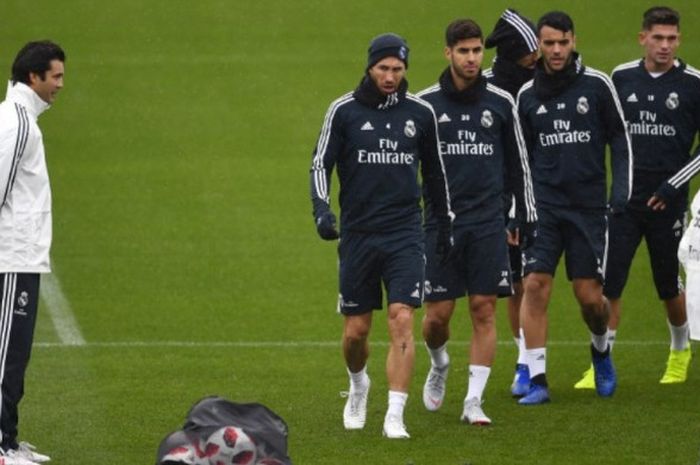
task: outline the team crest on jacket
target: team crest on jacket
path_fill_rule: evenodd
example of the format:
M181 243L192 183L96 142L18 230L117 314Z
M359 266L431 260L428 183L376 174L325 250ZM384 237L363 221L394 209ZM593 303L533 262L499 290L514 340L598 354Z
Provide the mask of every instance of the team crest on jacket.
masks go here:
M480 121L482 126L486 128L490 128L493 124L493 116L490 110L484 110L482 114L481 119Z
M589 110L589 104L587 99L584 95L578 99L578 100L576 108L578 113L581 114L586 114Z
M666 107L671 110L674 110L678 108L679 104L679 97L677 93L675 92L671 92L667 98L665 102Z
M28 298L28 294L26 291L22 291L20 295L17 300L19 307L26 307L28 303L29 299Z
M416 129L414 121L409 119L408 121L407 119L404 129L404 133L407 137L412 138L416 135Z

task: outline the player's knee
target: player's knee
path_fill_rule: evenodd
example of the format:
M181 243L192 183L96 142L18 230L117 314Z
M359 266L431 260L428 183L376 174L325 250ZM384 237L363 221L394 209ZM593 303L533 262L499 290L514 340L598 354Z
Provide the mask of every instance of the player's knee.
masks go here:
M448 327L449 323L449 319L443 315L439 314L426 314L426 315L423 321L423 327L424 333L431 334L444 331Z
M368 331L352 330L354 331L346 331L344 335L345 340L347 344L353 345L362 344L367 340L368 336Z
M406 306L397 306L399 307L392 308L389 314L389 326L392 332L399 332L412 331L413 321L413 308Z
M602 292L594 290L589 290L584 292L576 292L576 297L582 310L587 313L594 313L596 314L605 312L607 308Z
M482 325L493 324L495 317L496 298L489 296L474 296L470 298L470 311L472 319L475 325Z
M539 298L544 298L549 292L551 285L551 281L535 274L530 274L524 281L523 286L525 294Z
M350 321L346 321L343 335L346 342L353 344L356 343L361 343L365 341L368 337L370 329L370 325L365 323L363 320L354 320Z
M442 302L432 302L426 304L426 311L424 319L424 326L439 328L448 326L451 318L452 312L450 306Z

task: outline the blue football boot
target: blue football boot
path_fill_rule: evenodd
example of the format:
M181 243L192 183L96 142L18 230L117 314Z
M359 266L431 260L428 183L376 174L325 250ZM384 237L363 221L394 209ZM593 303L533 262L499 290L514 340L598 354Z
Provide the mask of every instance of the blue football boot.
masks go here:
M534 405L543 404L549 402L550 400L548 389L547 387L542 385L536 384L531 384L528 393L518 401L519 404L524 405Z
M615 369L611 357L609 348L603 354L594 349L591 344L592 362L594 369L595 387L599 396L604 397L609 397L613 395L616 389L617 379Z
M520 398L528 394L530 387L530 379L528 365L524 364L517 364L514 378L513 382L511 386L511 392L513 397Z

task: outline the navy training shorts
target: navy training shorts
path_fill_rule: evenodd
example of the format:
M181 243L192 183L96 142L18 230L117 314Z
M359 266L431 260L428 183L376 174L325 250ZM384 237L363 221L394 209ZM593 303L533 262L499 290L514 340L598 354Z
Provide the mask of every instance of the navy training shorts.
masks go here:
M382 283L386 289L388 304L402 303L414 308L422 306L425 261L422 229L416 228L385 233L343 232L338 246L339 264L339 290L338 311L345 315L360 315L382 307Z
M538 223L537 236L534 245L524 251L525 262L524 275L534 272L545 273L554 276L559 260L564 253L568 279L597 279L603 284L605 275L607 248L607 218L604 210L569 209L544 206L538 206Z
M445 263L441 263L435 252L436 230L426 231L426 261L425 301L453 300L468 295L494 295L504 297L512 295L512 285L507 246L504 219L500 217L494 221L470 225L455 225L453 232L455 243L449 258Z
M645 239L650 259L654 282L659 298L665 301L678 296L682 290L682 283L680 279L677 252L680 241L686 226L686 215L685 206L676 205L663 211L654 212L650 209L646 211L628 210L622 214L609 217L610 241L608 263L604 292L607 297L613 299L620 298L627 281L634 256L642 238Z

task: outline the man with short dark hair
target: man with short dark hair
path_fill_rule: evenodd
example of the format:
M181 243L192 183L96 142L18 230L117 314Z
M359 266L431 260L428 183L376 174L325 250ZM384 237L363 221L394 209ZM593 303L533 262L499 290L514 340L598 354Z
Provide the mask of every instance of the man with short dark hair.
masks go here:
M394 34L383 34L372 40L369 47L366 74L356 89L333 102L328 109L314 154L311 172L311 197L318 234L325 240L341 239L338 249L340 291L338 307L344 317L343 350L350 381L350 389L343 415L345 429L360 429L364 427L370 382L366 366L369 353L368 339L373 311L382 307L382 281L386 289L388 304L388 327L391 341L386 366L389 389L389 404L382 433L389 438L409 438L402 418L414 364L413 311L423 303L424 249L422 230L421 187L418 181L419 168L425 192L429 193L438 231L435 248L440 256L447 256L451 243L451 216L449 200L437 135L437 125L432 107L426 102L408 93L405 74L408 63L408 48L404 39ZM330 178L336 166L340 185L341 230L337 233L335 217L330 208Z
M28 465L49 460L48 456L36 452L31 444L18 441L18 405L23 396L25 373L30 357L38 306L40 273L50 273L49 254L52 236L50 187L41 132L37 124L37 117L47 109L63 86L65 54L59 46L49 41L27 43L18 53L12 66L12 78L8 86L6 98L0 105L0 211L0 280L2 284L2 307L0 311L0 350L2 354L0 372L2 391L0 410L0 464Z
M529 393L518 401L523 405L535 405L549 401L546 371L547 308L551 294L554 274L561 255L565 254L567 276L572 281L574 294L580 306L582 315L591 333L591 350L597 393L604 398L613 395L616 387L616 376L606 336L609 313L609 305L602 292L606 266L607 246L606 206L608 202L605 159L606 145L610 146L613 179L609 202L609 212L614 215L623 212L629 198L632 178L632 155L621 106L611 81L605 74L582 65L576 52L573 20L564 12L550 12L541 17L537 26L541 56L537 63L534 79L523 86L518 97L518 104L526 142L530 153L538 218L538 234L536 243L524 252L525 262L524 298L521 312L531 383Z
M700 127L700 72L675 57L680 41L680 14L669 7L654 7L645 11L638 39L645 52L644 58L621 64L613 70L612 77L625 113L635 156L634 181L630 203L624 213L610 218L610 252L604 292L612 305L609 325L610 344L612 348L620 320L622 296L633 258L642 238L646 240L656 290L665 307L671 339L670 351L665 372L660 380L662 384L685 382L691 357L684 291L680 280L677 250L683 233L688 202L688 183L700 169L700 157L689 156ZM574 387L583 389L594 388L590 368Z
M535 24L515 10L507 8L497 22L491 34L486 38L485 45L487 49L496 47L496 55L491 68L484 70L483 74L488 82L507 91L515 98L522 85L532 79L538 54L538 45ZM522 251L520 245L509 243L509 255L514 294L508 298L508 319L518 353L514 377L511 387L511 392L514 397L522 397L528 392L530 382L529 373L525 356L525 347L520 324L520 311L523 293L522 276ZM504 199L507 228L510 234L517 240L521 229L513 200L507 195Z
M433 215L431 195L427 196L426 235L426 313L423 322L423 334L431 360L431 366L423 390L424 406L433 412L441 406L445 393L445 383L449 368L447 348L450 321L458 299L468 294L473 333L471 338L468 387L461 418L463 422L475 425L489 425L491 421L481 408L482 396L488 380L496 349L495 309L497 297L510 295L512 291L507 251L503 198L504 190L515 196L520 218L530 240L537 220L528 163L514 100L507 92L487 82L481 74L484 44L481 28L471 19L460 19L452 22L446 29L444 53L449 63L436 84L419 93L435 109L453 210L456 215L454 227L455 247L447 261L442 261L434 252L437 230L437 218ZM511 181L505 187L504 180Z

